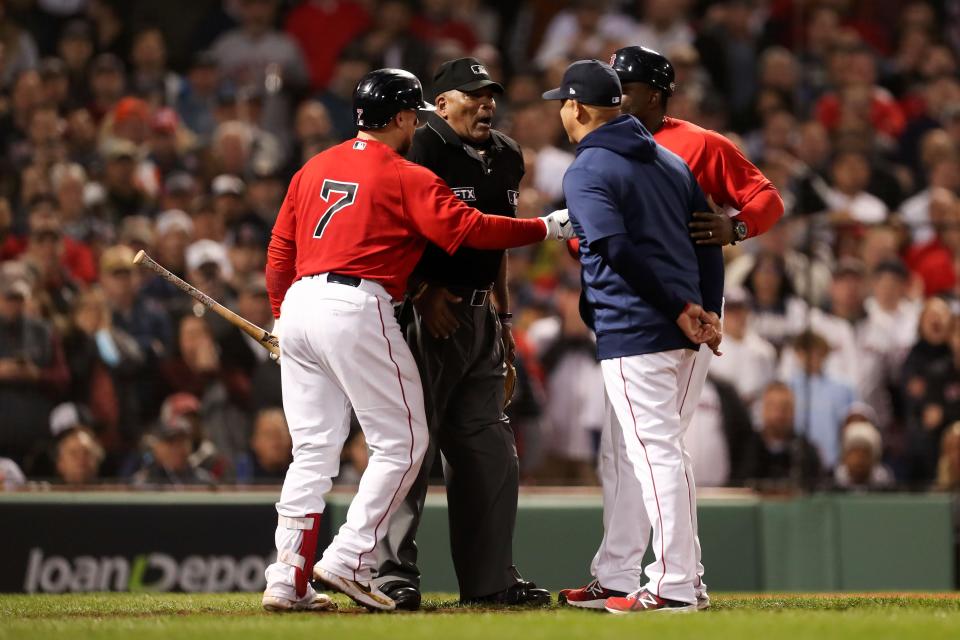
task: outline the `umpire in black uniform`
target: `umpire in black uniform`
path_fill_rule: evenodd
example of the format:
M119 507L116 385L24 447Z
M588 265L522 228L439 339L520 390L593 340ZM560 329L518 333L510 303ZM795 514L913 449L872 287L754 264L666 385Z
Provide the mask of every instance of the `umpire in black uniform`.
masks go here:
M419 476L403 504L390 520L388 533L380 546L379 587L403 609L416 610L420 603L420 577L415 540L436 449L443 454L448 503L451 549L462 601L507 604L547 604L551 594L522 579L512 562L512 542L518 500L519 468L514 436L503 410L506 363L514 358L506 277L507 253L463 248L452 256L429 244L411 280L411 289L400 318L422 377L431 441ZM434 77L435 111L416 133L408 158L436 172L462 200L488 214L515 216L520 182L524 172L522 153L516 142L491 127L496 108L495 95L503 93L503 87L491 79L483 65L472 57L442 63Z

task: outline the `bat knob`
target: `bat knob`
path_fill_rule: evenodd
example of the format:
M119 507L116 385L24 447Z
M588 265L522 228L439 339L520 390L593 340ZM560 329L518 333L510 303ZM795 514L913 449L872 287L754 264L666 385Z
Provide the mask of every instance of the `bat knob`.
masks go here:
M146 255L145 251L143 250L139 250L133 259L133 264L137 265L140 264Z

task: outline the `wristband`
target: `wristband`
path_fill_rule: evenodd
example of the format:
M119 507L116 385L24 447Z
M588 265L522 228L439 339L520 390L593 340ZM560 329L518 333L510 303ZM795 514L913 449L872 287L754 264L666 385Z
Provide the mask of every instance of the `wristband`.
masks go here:
M509 312L505 312L503 313L498 313L498 318L501 324L507 326L511 326L512 324L513 314Z

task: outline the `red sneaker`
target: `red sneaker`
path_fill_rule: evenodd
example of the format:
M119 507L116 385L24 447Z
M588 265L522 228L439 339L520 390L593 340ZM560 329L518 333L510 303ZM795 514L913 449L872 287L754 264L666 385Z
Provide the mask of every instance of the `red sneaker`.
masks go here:
M607 589L601 586L596 578L586 586L579 588L561 590L558 595L558 601L561 605L565 604L571 606L582 608L597 609L603 609L608 598L627 596L626 592L615 591Z
M677 612L689 612L698 610L697 604L661 598L646 589L643 589L623 597L612 597L605 600L604 608L609 612L615 614L625 614L652 611Z

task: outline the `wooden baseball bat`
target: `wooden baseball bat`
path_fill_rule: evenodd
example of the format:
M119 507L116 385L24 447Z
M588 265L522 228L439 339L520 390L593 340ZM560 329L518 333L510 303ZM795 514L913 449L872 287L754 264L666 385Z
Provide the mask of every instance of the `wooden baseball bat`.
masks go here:
M133 259L133 263L150 269L195 299L207 308L216 313L250 336L262 346L269 351L271 359L277 361L280 356L280 351L278 338L264 329L256 325L222 305L198 289L177 276L155 261L141 249Z

